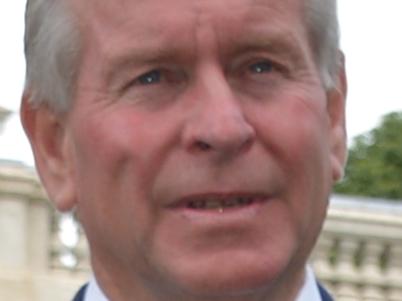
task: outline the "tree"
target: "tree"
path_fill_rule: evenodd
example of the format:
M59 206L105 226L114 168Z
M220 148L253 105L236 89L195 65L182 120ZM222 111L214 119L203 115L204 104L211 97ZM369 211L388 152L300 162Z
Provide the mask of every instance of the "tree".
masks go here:
M335 192L349 194L402 200L402 112L394 112L384 116L380 125L367 134L358 136L354 141L349 152L349 157L344 179L335 188Z

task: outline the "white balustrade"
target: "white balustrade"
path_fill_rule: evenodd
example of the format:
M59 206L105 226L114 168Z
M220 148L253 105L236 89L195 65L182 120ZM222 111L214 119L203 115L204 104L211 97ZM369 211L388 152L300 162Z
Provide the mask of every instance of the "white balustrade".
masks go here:
M324 227L311 260L318 276L331 290L337 301L402 301L402 203L375 202L368 199L357 201L351 200L338 202L334 201L331 205ZM325 265L322 261L325 256L324 252L330 252L327 257L331 264ZM325 250L320 250L321 246L325 246ZM328 241L332 239L332 244ZM333 247L328 248L329 244Z

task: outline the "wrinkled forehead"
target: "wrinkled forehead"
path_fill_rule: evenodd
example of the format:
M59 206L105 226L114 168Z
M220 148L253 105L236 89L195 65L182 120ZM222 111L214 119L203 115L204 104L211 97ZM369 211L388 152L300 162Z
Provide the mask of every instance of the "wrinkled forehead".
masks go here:
M256 20L264 19L268 25L270 23L275 24L275 15L282 18L294 19L298 18L302 19L306 0L170 0L166 1L156 0L105 0L101 1L97 0L68 0L71 4L74 13L78 18L84 29L91 26L101 27L102 24L109 23L118 26L122 24L139 23L144 26L154 27L159 29L163 28L163 24L173 24L184 20L197 22L200 18L215 15L220 20L227 22L234 26L241 16L250 23Z
M180 40L184 43L188 43L197 34L196 30L208 24L215 33L219 43L225 41L229 43L234 41L237 37L246 35L251 31L255 32L254 37L259 32L271 31L273 36L296 34L294 35L305 36L305 27L303 22L304 0L170 0L166 1L156 0L70 0L73 6L74 13L79 19L81 35L84 43L84 48L102 47L106 46L111 49L127 43L125 41L131 41L131 45L140 44L146 41L151 48L151 41L155 41L155 47L163 47L170 44L174 41Z

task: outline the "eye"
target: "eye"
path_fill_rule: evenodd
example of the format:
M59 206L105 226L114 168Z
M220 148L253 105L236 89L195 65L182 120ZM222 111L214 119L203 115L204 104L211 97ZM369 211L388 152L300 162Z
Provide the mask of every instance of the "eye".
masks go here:
M267 73L273 71L274 67L272 63L268 61L262 61L253 64L248 67L248 68L250 72L259 74L263 73Z
M149 85L159 83L161 80L161 71L159 70L153 70L151 71L146 73L142 75L137 78L137 82L142 85Z
M138 72L118 90L121 97L128 100L133 103L137 103L145 101L155 103L159 103L166 102L167 99L171 99L181 91L186 86L187 80L186 72L181 68L174 66L155 66L157 67L145 69L142 73Z

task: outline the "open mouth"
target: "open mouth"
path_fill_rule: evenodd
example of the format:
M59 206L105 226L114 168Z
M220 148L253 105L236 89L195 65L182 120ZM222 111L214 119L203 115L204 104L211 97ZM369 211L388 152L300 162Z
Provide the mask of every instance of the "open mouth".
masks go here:
M181 203L181 207L194 210L207 210L218 211L222 212L226 210L244 207L260 202L262 202L265 198L258 196L206 196L202 197L198 197L190 198L182 202Z

